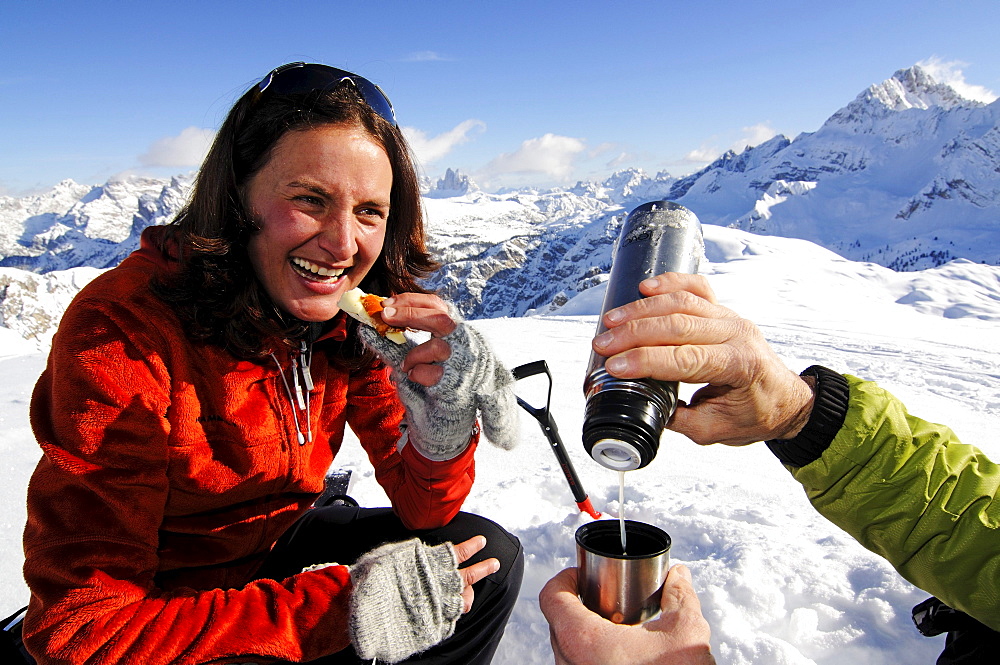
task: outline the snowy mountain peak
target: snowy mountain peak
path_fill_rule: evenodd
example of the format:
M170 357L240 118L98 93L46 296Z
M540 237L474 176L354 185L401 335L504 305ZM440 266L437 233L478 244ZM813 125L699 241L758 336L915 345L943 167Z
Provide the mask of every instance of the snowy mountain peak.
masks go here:
M900 111L912 108L927 109L935 106L948 109L961 105L979 105L980 103L964 98L951 86L938 82L919 65L915 65L909 68L897 71L887 80L879 84L871 86L862 96L882 104L891 110Z
M465 174L460 170L448 168L444 176L437 181L434 187L425 192L424 195L433 198L448 198L452 197L463 196L472 192L479 191L479 187Z
M867 89L819 129L790 139L782 134L738 153L729 151L701 171L678 179L663 171L651 177L638 168L620 170L602 179L549 190L523 189L492 193L482 192L463 172L451 168L436 182L422 178L431 250L442 266L430 285L474 318L555 311L607 280L613 243L625 212L644 202L663 199L677 201L697 214L703 225L729 226L753 233L806 239L852 260L876 263L897 270L923 270L960 258L1000 266L1000 101L989 105L969 99L931 77L926 69L912 66ZM19 199L0 197L0 267L47 273L77 266L112 267L133 250L144 227L167 222L181 209L193 183L189 175L168 180L129 178L92 187L64 181L43 195ZM28 292L49 289L49 284L27 274L16 280ZM0 303L14 297L0 276Z
M660 172L651 178L641 169L629 168L617 171L601 182L581 181L567 190L571 194L588 197L618 205L623 205L656 199L664 198L677 179L666 172Z
M827 126L841 125L859 133L870 131L872 123L889 118L901 112L912 110L932 110L947 111L958 108L978 108L985 105L981 102L965 98L950 85L936 81L927 71L917 64L907 69L898 70L889 79L871 86L861 93L847 106L835 113L827 122Z

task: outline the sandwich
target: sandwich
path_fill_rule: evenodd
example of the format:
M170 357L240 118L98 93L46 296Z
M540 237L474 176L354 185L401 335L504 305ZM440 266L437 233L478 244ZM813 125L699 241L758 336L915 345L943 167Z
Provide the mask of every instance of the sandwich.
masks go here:
M339 308L353 318L366 325L373 327L379 335L383 336L398 344L405 344L406 340L402 329L393 327L383 321L381 314L383 308L381 302L386 299L381 296L366 293L359 288L353 288L343 294L339 302Z

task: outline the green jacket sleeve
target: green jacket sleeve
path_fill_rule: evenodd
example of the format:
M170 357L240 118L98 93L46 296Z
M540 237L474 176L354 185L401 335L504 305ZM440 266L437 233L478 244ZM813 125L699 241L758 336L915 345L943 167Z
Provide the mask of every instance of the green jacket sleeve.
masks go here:
M997 496L1000 468L973 446L962 444L950 429L909 415L902 403L876 384L848 376L851 398L843 427L820 458L800 468L787 467L804 487L810 501L821 514L858 540L862 545L888 560L904 578L956 609L963 611L994 629L1000 630L1000 506Z

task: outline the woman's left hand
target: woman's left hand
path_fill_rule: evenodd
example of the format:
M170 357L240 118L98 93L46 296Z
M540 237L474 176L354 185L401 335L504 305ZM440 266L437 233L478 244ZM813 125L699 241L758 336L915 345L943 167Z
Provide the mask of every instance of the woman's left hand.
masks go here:
M385 299L382 303L383 307L382 317L385 322L395 327L419 330L431 333L431 339L410 349L399 369L412 381L424 386L432 386L438 383L442 377L444 370L441 364L451 356L451 346L441 338L454 331L457 324L450 314L447 305L437 296L428 294L405 293Z
M472 585L489 575L498 571L500 567L499 560L495 558L490 558L459 569L464 585L462 593L463 601L463 613L469 612L474 601L474 590ZM458 562L462 564L484 548L486 544L486 537L478 535L462 543L452 545Z

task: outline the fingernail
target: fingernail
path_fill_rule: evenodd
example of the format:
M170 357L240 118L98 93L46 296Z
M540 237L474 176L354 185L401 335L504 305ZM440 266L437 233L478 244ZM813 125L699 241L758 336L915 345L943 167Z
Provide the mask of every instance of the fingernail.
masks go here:
M609 321L615 323L619 322L624 319L625 315L623 311L619 309L615 309L606 313L606 316Z
M653 277L644 280L641 285L647 289L654 289L659 286L659 277Z
M391 306L394 302L394 297L388 297L381 301L383 308Z
M391 307L385 307L383 310L383 316L387 316L392 317L396 314L396 309Z
M611 344L614 338L614 334L611 332L606 332L594 338L594 345L600 348L605 348Z
M500 564L498 560L494 560L491 566L491 573L494 573L500 570Z
M616 373L624 373L628 368L628 361L624 358L616 356L607 360L604 366L610 371Z

